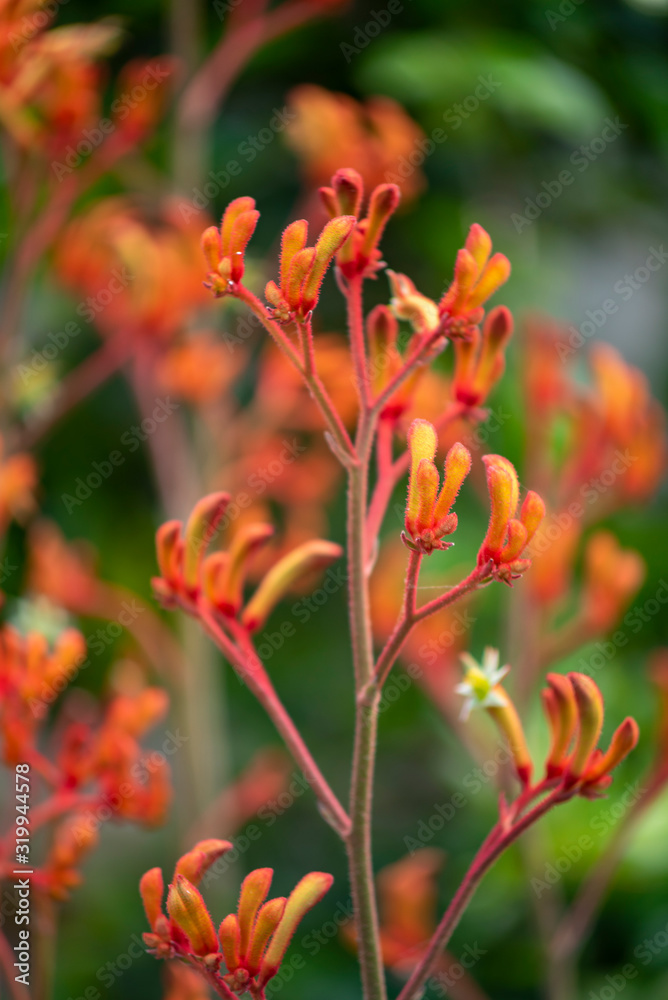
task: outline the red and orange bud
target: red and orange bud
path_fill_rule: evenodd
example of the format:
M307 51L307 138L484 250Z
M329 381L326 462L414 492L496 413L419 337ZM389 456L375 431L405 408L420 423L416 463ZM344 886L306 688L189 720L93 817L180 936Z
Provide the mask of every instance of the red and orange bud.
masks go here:
M269 868L253 870L243 881L241 888L238 906L238 918L240 933L239 952L242 964L246 960L257 915L269 892L273 876L273 869Z
M454 444L447 456L444 469L444 481L439 495L439 475L433 460L437 445L436 429L427 421L417 419L411 425L408 435L409 452L411 461L407 504L405 516L405 543L429 555L433 550L446 548L450 544L442 541L443 536L450 534L457 528L457 517L449 511L471 466L471 455L461 443Z
M337 207L336 215L350 215L358 217L361 211L364 185L361 175L355 170L351 168L344 168L337 171L332 178L332 189L336 199Z
M572 672L568 675L573 687L578 713L578 732L574 752L569 762L565 780L566 787L570 787L579 782L586 771L588 764L600 737L603 724L604 706L600 690L593 680L585 674Z
M513 330L512 316L506 307L500 306L492 310L488 315L483 326L482 335L475 326L465 337L457 337L453 342L455 354L455 368L453 384L455 399L472 407L479 406L484 403L493 387L502 375L505 368L505 348Z
M537 529L545 513L544 505L539 495L532 491L527 494L519 519L515 517L519 500L519 482L513 465L504 456L488 455L483 457L486 468L488 490L490 497L490 518L487 533L478 554L478 565L482 567L490 561L494 564L493 576L509 584L529 567L530 561L521 557L528 542Z
M162 916L162 902L164 895L164 881L162 871L158 866L146 872L142 877L139 884L141 898L149 925L154 930L158 918Z
M236 914L230 914L221 922L219 930L219 938L225 963L229 972L232 973L241 966L240 949L240 933L239 922Z
M220 492L209 494L196 504L187 522L184 533L183 578L186 590L192 596L200 589L200 570L206 549L211 541L230 501L230 494Z
M303 878L289 896L282 916L272 936L271 941L263 958L258 978L258 982L261 988L277 973L294 932L306 913L323 898L333 883L333 877L327 873L313 872Z
M584 777L585 784L594 785L616 768L637 745L639 737L639 730L636 720L628 716L620 725L613 735L608 750L587 771Z
M513 465L504 456L494 455L487 455L482 458L485 465L491 509L487 534L480 551L479 562L483 563L490 559L497 563L501 562L501 554L506 537L509 522L515 515L519 497L519 482Z
M209 268L205 286L210 288L216 297L234 293L235 287L242 279L245 265L244 258L246 247L255 230L259 216L254 199L249 197L240 197L231 202L226 209L221 222L220 231L210 226L202 235L202 249Z
M465 446L457 441L450 449L446 457L444 471L444 482L438 497L434 511L434 518L437 523L441 521L446 517L454 503L462 485L471 468L472 462L471 454Z
M308 223L304 220L297 220L287 226L282 235L281 244L281 251L279 272L281 289L287 287L292 264L295 256L306 247L308 235Z
M241 527L234 537L229 552L229 557L225 562L224 569L215 584L215 604L225 615L234 616L239 612L242 604L244 583L249 562L253 555L273 537L274 529L272 525L263 523L251 523Z
M383 184L375 188L370 198L364 237L360 250L361 256L371 260L374 251L377 247L385 227L390 217L396 210L399 204L401 196L399 187L394 184Z
M286 555L275 564L264 577L242 614L241 619L243 625L250 631L255 631L262 626L275 606L286 594L298 579L315 570L324 568L343 554L343 549L338 544L323 540L313 540L304 543Z
M179 859L176 865L174 875L181 875L194 885L198 885L205 873L223 854L232 849L233 845L228 841L213 839L208 839L199 842L188 852Z
M562 773L567 766L569 750L578 725L578 711L573 686L568 678L562 675L552 673L547 675L548 689L543 692L543 699L550 726L552 739L546 765L546 777L551 778Z
M491 239L483 228L475 224L471 228L464 247L458 254L455 267L453 282L439 303L440 315L447 319L451 332L455 335L466 335L469 328L480 323L483 315L482 305L510 276L510 263L504 255L497 253L490 258L491 248Z
M177 588L179 583L181 572L181 548L180 544L182 525L179 520L171 520L160 526L156 533L156 551L158 564L162 578L172 587Z
M177 875L174 882L170 886L167 898L167 910L174 925L186 935L194 954L204 956L218 951L218 940L212 920L202 897L197 888L181 875Z
M249 950L246 959L246 965L250 975L255 977L261 966L263 957L268 941L282 918L286 904L286 897L278 897L263 904L258 913Z
M301 311L303 315L309 314L317 303L320 289L325 273L334 256L346 241L355 227L356 220L353 215L339 217L331 220L325 225L315 247L315 257L310 271L304 283L302 294Z

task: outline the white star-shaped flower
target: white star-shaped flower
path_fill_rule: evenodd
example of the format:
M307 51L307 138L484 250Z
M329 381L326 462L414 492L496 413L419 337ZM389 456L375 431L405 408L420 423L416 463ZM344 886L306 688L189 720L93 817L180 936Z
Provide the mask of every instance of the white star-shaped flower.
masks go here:
M455 687L455 692L465 697L460 716L463 721L467 720L473 707L503 707L506 703L504 694L496 690L497 687L510 671L510 666L506 665L499 667L499 651L491 647L485 647L481 665L468 653L463 653L460 657L466 669L464 680Z

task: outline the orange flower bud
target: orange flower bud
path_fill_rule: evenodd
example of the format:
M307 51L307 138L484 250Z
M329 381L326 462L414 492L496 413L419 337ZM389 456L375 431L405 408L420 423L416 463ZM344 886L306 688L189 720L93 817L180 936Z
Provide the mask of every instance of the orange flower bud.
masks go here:
M279 271L281 288L286 288L293 260L296 255L306 247L308 234L308 223L304 220L297 220L287 226L282 235L280 265Z
M285 897L278 897L263 904L258 914L246 962L247 969L251 976L255 976L260 969L264 952L268 941L281 919L285 909L286 901Z
M547 675L548 690L543 692L545 705L552 733L552 741L546 764L546 776L550 778L562 773L567 763L567 756L578 724L578 709L573 686L568 678L562 675L552 673Z
M438 523L444 519L449 512L466 477L470 471L472 463L471 455L467 448L458 441L450 449L446 457L444 469L444 481L434 509L434 520Z
M585 549L584 591L583 596L584 616L593 632L605 631L615 624L634 595L642 585L645 575L645 562L636 550L623 550L614 535L608 531L596 531L588 540Z
M172 921L188 938L194 954L204 956L218 951L218 940L212 920L200 892L182 875L178 875L170 886L167 898L167 910Z
M188 852L179 859L176 865L174 875L182 875L193 885L198 885L203 876L215 861L225 853L232 849L233 845L229 841L214 839L208 839L199 842Z
M468 327L475 326L481 321L483 313L481 306L507 279L510 273L510 263L504 255L496 254L489 258L491 250L491 239L484 229L476 224L472 226L463 249L458 252L453 281L438 305L440 314L449 319L452 334L466 335Z
M182 526L181 522L177 520L171 520L160 526L156 533L156 548L158 564L162 578L173 587L178 587L181 572L180 559L180 553L178 543L180 539Z
M273 869L269 868L253 870L244 880L241 887L238 908L238 916L240 932L240 941L239 950L241 962L244 963L248 952L257 914L268 894L273 876Z
M519 482L513 465L504 457L497 455L487 455L482 457L486 467L487 481L491 507L490 519L487 534L480 551L479 563L483 563L490 559L499 562L510 519L514 517L519 497Z
M533 767L522 724L514 704L506 692L498 685L493 691L502 704L490 704L486 706L486 710L494 720L503 734L506 738L520 782L525 786L530 783Z
M436 451L438 441L436 431L432 424L425 420L417 419L412 423L407 436L411 462L409 480L408 496L405 520L406 531L413 537L418 533L417 526L421 500L417 475L420 464L423 460L433 461Z
M224 614L235 616L241 608L246 571L249 560L253 554L273 537L274 529L272 525L261 523L251 523L241 527L234 537L225 566L225 575L217 583L216 605Z
M140 893L149 925L153 930L158 919L162 915L162 902L164 894L164 881L162 871L158 866L144 873L139 883Z
M304 876L289 896L281 919L273 934L271 941L262 961L257 984L262 987L277 973L291 939L299 923L307 912L326 894L334 881L331 875L319 872L314 872Z
M520 514L520 519L527 531L526 544L530 542L545 516L546 511L544 502L540 496L534 491L528 491L522 506Z
M613 735L608 750L586 773L584 779L586 784L594 784L614 770L637 745L639 737L639 730L636 720L628 716L620 725Z
M395 184L384 184L376 187L372 193L370 199L368 213L368 222L361 249L362 257L370 258L378 244L388 220L398 207L401 196L399 187Z
M302 292L307 278L313 266L316 255L315 247L307 247L294 255L289 273L283 288L284 297L291 311L296 312L300 309L302 298Z
M324 540L313 540L302 544L279 560L269 571L263 579L242 614L241 619L243 625L250 631L254 631L261 627L275 606L284 596L297 579L316 569L324 568L344 553L340 545Z
M351 168L344 168L337 171L332 177L332 188L337 204L337 215L350 215L358 217L360 213L363 195L363 180L359 173Z
M219 937L224 958L225 963L229 972L232 973L241 966L240 951L239 952L240 940L240 933L239 922L236 914L230 914L221 922L219 930Z
M304 316L311 312L317 303L320 288L326 271L333 257L349 237L357 222L353 215L337 217L329 221L324 227L315 247L315 259L304 285L302 294L301 311Z
M229 494L221 492L207 495L196 504L185 527L184 538L185 544L183 558L183 580L187 591L191 596L197 593L200 585L200 570L205 551L211 541L231 499Z
M565 783L566 787L571 787L579 781L585 772L591 756L599 740L603 724L604 706L600 690L593 680L584 674L571 672L568 676L572 684L577 706L579 728L574 752L569 762Z

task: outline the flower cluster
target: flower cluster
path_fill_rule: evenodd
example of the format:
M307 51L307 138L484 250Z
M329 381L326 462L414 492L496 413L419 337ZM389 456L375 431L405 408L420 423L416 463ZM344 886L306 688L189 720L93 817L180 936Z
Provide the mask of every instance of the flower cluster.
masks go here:
M304 543L278 560L266 574L248 602L243 604L243 591L251 557L273 537L273 526L261 523L247 523L238 528L227 551L216 551L207 556L206 549L214 537L231 499L227 493L215 493L203 498L194 508L185 526L178 520L168 521L157 531L156 546L161 576L153 580L155 593L166 606L174 606L180 602L190 603L203 596L211 609L229 620L238 619L243 627L250 632L262 627L275 605L297 581L315 570L323 568L342 555L342 547L324 540L312 540Z
M443 542L443 537L454 532L457 526L457 516L451 509L461 486L471 467L471 456L468 450L458 442L448 452L445 462L443 484L439 492L439 476L434 461L438 441L435 428L426 420L415 420L411 426L408 437L411 461L404 539L408 546L428 554L434 550L447 548L450 543Z
M33 829L37 824L36 816L59 818L42 866L34 862L33 885L56 898L64 898L71 887L79 883L78 862L96 841L99 824L106 819L127 820L151 827L163 822L171 797L170 769L163 754L156 766L145 766L145 752L139 741L166 715L169 700L163 690L152 686L118 694L110 700L99 719L62 722L53 760L46 760L40 750L48 710L87 661L84 637L73 628L63 631L51 650L45 636L33 631L24 637L6 624L0 632L0 747L3 759L10 767L25 762L49 785L49 794L33 813ZM5 859L0 856L0 873L5 870Z
M605 753L597 747L603 727L604 707L602 695L596 683L587 675L573 672L565 676L553 673L547 675L548 686L542 693L543 705L551 736L551 744L545 764L545 774L540 786L531 787L533 765L520 719L513 701L500 684L511 669L507 666L500 668L498 650L487 648L480 666L468 653L462 657L465 667L465 678L456 691L465 696L465 715L474 704L486 709L501 731L512 754L516 772L523 786L531 789L533 794L557 787L566 798L576 794L593 799L604 793L612 781L611 773L634 748L638 740L638 726L633 718L627 717L616 729Z
M217 933L203 898L197 887L204 874L219 857L232 848L231 842L205 839L177 861L166 902L167 914L163 913L164 881L161 868L154 868L145 873L140 882L140 892L151 931L143 935L146 945L159 958L179 957L195 967L225 996L249 992L257 1000L263 997L266 985L278 972L294 932L304 916L328 891L333 881L332 875L314 871L303 877L289 896L267 900L274 870L267 868L254 870L243 880L236 913L229 914L221 923Z

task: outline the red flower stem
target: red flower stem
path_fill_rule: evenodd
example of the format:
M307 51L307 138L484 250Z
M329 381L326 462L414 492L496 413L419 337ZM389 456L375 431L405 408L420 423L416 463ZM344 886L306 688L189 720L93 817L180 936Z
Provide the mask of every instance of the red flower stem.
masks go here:
M355 449L341 418L315 369L309 371L310 361L301 357L290 340L281 328L270 316L266 308L258 298L245 287L240 285L235 293L235 297L244 302L258 318L276 343L304 379L325 420L328 429L339 449L341 461L355 461Z
M192 961L188 963L206 980L206 982L210 985L217 995L225 1000L238 1000L237 996L231 990L216 971L208 968L199 962Z
M557 802L565 800L563 791L558 789L540 802L500 837L498 837L499 824L494 828L478 852L455 894L431 940L426 952L416 967L399 995L398 1000L417 1000L421 997L428 979L437 966L442 950L446 947L464 912L486 873L510 844L517 840L522 833L552 808Z
M238 637L236 642L229 638L200 601L193 613L200 621L209 635L268 714L309 783L321 805L324 817L332 828L343 838L347 837L351 821L320 770L274 688L247 634L237 625ZM243 641L243 648L238 644Z
M417 623L440 609L453 603L468 593L476 589L488 574L487 566L475 568L469 576L437 598L422 607L409 609L405 605L392 633L386 643L376 663L374 674L374 687L382 688L406 640ZM368 697L371 687L363 693L362 697ZM409 559L409 575L411 563ZM411 553L412 560L415 553Z
M355 383L361 411L365 411L373 418L381 411L371 407L371 395L364 328L362 304L362 293L363 279L361 275L356 275L348 281L346 292L347 316L352 358L354 367Z

